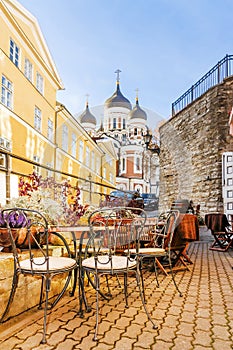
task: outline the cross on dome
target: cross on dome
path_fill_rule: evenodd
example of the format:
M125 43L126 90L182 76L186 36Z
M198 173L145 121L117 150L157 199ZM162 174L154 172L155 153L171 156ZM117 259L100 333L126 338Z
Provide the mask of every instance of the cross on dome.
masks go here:
M118 69L114 72L117 74L117 83L119 83L120 79L120 75L121 71L122 70Z

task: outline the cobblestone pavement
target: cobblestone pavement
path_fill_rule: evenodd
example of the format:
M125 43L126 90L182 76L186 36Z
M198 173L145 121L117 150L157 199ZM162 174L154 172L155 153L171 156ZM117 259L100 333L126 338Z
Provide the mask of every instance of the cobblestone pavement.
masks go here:
M35 309L9 320L0 326L0 350L18 349L27 350L31 349L36 350L51 349L68 350L75 349L86 350L90 349L109 350L113 349L128 350L132 349L137 350L141 349L164 350L168 349L195 350L207 349L224 350L233 349L233 269L233 250L226 252L220 252L209 250L211 239L209 233L202 232L200 241L191 243L188 252L193 262L190 266L190 271L179 271L176 275L176 280L183 292L183 297L180 297L175 289L170 276L159 275L160 287L156 287L154 273L148 271L145 279L147 304L149 310L158 327L157 331L153 329L144 312L136 286L133 278L130 285L129 308L125 310L122 291L114 280L112 284L113 299L109 302L101 301L101 318L98 343L93 341L95 318L94 312L86 313L82 319L77 314L78 302L76 297L65 296L49 315L47 345L40 345L42 334L43 311ZM91 287L87 294L89 303L95 306L95 296Z

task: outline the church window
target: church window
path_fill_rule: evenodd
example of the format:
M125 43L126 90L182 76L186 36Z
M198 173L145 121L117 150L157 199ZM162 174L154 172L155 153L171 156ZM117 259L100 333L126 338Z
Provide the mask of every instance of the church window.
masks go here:
M134 134L136 137L137 133L137 128L134 128Z
M116 123L116 118L113 118L113 129L116 129L117 123L116 125L117 121Z
M122 172L126 172L126 162L125 158L122 158Z
M136 159L136 170L139 171L140 171L140 159L138 156Z

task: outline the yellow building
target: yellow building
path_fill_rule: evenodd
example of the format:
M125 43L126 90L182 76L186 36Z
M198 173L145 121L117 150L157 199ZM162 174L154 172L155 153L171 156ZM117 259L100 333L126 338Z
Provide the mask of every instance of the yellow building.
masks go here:
M115 172L116 154L111 146L102 145L93 140L76 119L71 115L66 107L56 101L57 91L64 88L61 80L35 17L16 1L12 0L0 0L0 28L1 32L0 49L1 96L0 107L0 203L4 204L5 200L18 195L18 178L22 175L27 175L35 171L45 177L50 176L54 177L56 181L69 180L72 185L78 184L82 189L81 198L84 204L91 201L96 204L100 199L99 193L109 193L115 184ZM104 173L102 167L103 163L105 166Z

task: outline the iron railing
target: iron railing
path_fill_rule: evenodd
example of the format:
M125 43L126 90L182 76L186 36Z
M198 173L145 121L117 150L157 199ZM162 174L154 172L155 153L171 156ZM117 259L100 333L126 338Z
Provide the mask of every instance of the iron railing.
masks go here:
M233 74L233 55L226 55L223 59L218 62L215 66L193 85L181 96L172 104L172 117L191 103L196 99L202 95L208 90L213 87L221 83L226 78Z

